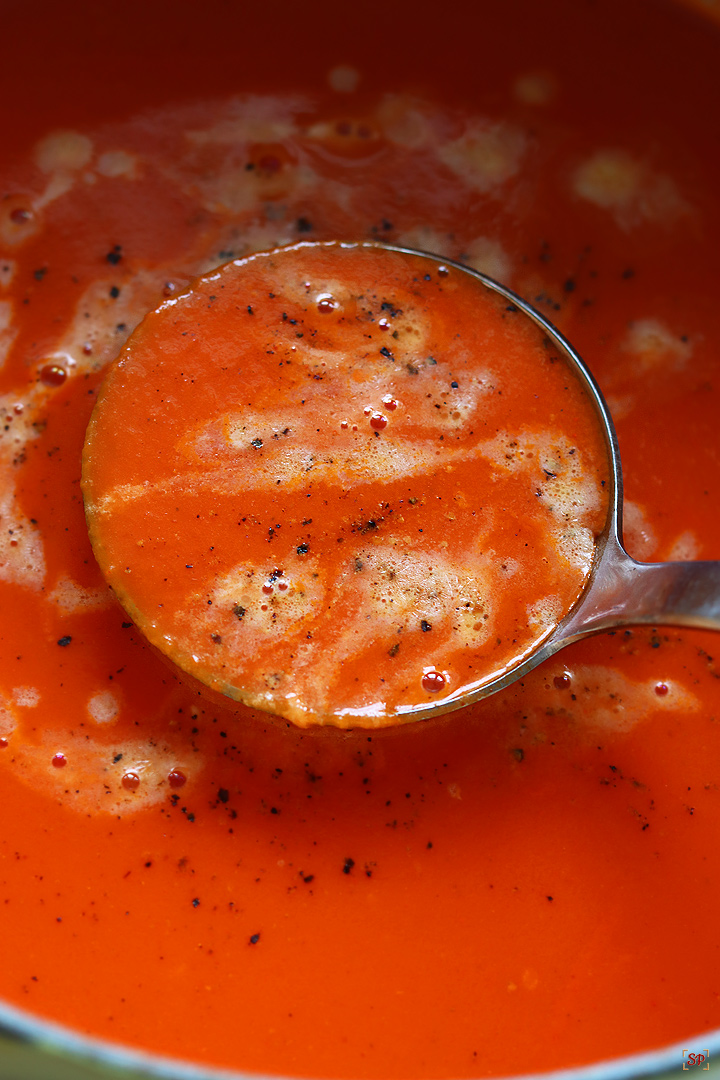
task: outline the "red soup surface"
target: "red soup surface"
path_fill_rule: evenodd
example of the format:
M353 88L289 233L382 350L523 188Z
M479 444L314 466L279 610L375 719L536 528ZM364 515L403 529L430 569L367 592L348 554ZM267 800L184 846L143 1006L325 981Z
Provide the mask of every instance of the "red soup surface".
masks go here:
M693 13L641 0L589 5L559 0L551 13L526 3L468 11L466 23L371 2L340 27L329 6L314 8L312 28L265 12L172 9L130 4L113 27L93 4L48 9L40 41L20 9L7 13L13 53L0 77L8 122L0 180L0 785L0 997L95 1036L197 1062L290 1075L370 1078L479 1077L577 1065L665 1044L720 1025L718 962L720 686L713 633L653 627L602 635L568 649L507 692L442 719L374 731L297 727L235 703L213 705L186 686L144 640L107 586L94 559L83 514L79 459L103 374L143 317L228 262L299 240L390 241L458 259L507 283L557 323L594 369L616 419L626 478L626 540L633 556L647 560L720 557L719 416L720 310L710 287L720 246L718 33ZM117 464L142 450L154 475L162 468L155 436L141 446L130 429ZM233 409L237 431L258 403L241 395ZM373 443L385 446L399 405ZM262 573L293 568L284 556Z

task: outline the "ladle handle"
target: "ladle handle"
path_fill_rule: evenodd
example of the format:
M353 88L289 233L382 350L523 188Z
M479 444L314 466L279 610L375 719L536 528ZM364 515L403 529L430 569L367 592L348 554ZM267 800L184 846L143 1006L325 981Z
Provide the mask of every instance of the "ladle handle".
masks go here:
M720 630L720 561L700 561L657 563L640 563L629 556L616 538L607 546L594 580L578 607L571 615L563 628L563 641L568 642L601 630L626 625L650 624L688 626Z

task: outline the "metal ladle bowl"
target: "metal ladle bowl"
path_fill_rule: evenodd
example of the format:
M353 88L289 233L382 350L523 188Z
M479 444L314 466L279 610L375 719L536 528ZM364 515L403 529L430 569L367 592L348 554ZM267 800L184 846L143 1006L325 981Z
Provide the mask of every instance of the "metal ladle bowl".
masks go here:
M604 430L610 466L610 491L606 525L597 540L593 564L582 592L570 610L539 645L516 663L476 684L471 684L426 705L412 708L413 720L436 716L471 704L495 693L513 683L568 645L604 630L633 625L668 625L720 630L720 561L682 561L662 563L642 563L631 557L625 549L622 538L623 488L621 462L617 437L609 408L591 372L568 340L547 319L516 293L482 273L457 262L424 252L387 245L390 250L422 255L470 274L514 305L544 331L566 360L586 389Z

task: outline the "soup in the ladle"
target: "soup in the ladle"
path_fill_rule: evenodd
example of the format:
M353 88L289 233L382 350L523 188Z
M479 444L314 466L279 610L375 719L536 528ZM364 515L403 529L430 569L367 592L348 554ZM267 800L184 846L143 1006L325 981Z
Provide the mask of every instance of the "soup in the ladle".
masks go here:
M237 260L206 276L144 318L107 376L87 431L82 486L93 547L106 579L145 636L180 667L214 690L297 722L376 726L413 720L428 703L487 682L527 657L566 615L584 588L608 512L610 466L604 429L583 382L553 341L512 302L454 264L406 251L365 244L302 244Z

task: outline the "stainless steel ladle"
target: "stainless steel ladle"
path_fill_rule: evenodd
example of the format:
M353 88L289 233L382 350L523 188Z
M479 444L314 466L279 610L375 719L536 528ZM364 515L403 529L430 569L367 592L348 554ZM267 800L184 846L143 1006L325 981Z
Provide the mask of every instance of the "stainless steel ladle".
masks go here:
M661 563L640 563L627 553L622 541L623 485L618 441L608 406L593 376L575 349L550 322L517 294L482 273L456 262L431 255L432 260L471 274L491 290L506 298L544 331L566 359L586 388L604 429L611 469L608 518L596 545L594 561L584 589L572 608L535 650L507 669L479 684L462 687L434 702L411 710L418 719L451 711L489 696L513 683L566 646L590 635L613 628L644 624L681 626L720 630L720 561L692 561ZM394 246L392 250L429 255Z

